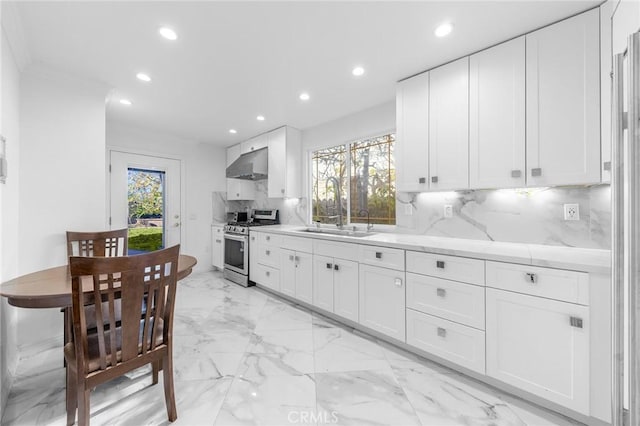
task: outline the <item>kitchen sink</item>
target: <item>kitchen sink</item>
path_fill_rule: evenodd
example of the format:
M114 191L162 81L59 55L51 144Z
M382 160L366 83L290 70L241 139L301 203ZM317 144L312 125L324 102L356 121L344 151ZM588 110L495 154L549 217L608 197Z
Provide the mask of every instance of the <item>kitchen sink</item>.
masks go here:
M316 228L307 228L300 231L312 233L331 235L353 237L357 237L357 238L370 236L376 234L372 232L361 231L346 229L338 229Z

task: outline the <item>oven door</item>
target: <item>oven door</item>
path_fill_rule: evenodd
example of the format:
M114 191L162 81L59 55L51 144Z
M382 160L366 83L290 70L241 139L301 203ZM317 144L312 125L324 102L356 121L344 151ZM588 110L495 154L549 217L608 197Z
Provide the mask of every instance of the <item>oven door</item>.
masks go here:
M248 275L248 237L244 236L229 234L225 234L224 237L225 241L224 248L224 267L235 272L245 275Z

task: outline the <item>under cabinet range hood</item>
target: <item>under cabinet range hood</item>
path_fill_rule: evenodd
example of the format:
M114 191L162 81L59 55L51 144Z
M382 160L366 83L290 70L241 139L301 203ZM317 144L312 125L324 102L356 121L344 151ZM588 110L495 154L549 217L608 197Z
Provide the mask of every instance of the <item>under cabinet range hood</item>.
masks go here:
M226 168L226 177L230 178L252 180L260 180L267 179L268 175L268 148L263 148L258 150L249 152L243 154L230 165Z

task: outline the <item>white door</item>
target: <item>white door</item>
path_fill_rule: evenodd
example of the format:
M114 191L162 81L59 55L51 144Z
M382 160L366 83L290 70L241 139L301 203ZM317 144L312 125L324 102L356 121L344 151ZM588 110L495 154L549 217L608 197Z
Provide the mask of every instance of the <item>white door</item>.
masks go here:
M290 296L295 297L296 295L296 265L295 258L296 254L293 250L281 249L281 282L280 291Z
M313 305L330 312L334 312L334 305L333 301L334 297L333 269L334 267L333 258L325 256L313 255Z
M486 288L486 371L488 375L502 381L584 414L589 414L589 326L589 308L585 306L499 290Z
M350 320L357 322L359 313L359 284L358 280L359 272L357 262L340 259L334 259L334 304L334 313Z
M396 95L396 140L395 149L396 173L396 186L398 191L418 192L429 190L429 94L429 73L426 72L398 83Z
M465 57L430 71L429 102L429 156L430 190L452 190L469 188L469 135L468 130L469 118L468 114L469 96L469 58Z
M164 202L163 225L163 237L164 247L169 247L181 243L181 224L182 220L181 207L181 161L174 159L116 151L110 151L110 229L120 229L129 227L128 184L128 174L130 169L137 169L164 172Z
M296 274L296 298L303 301L311 304L313 297L313 287L312 283L313 279L313 275L312 254L301 252L295 252Z
M595 183L600 182L600 65L599 42L599 10L595 9L526 35L526 72L527 148L527 186L567 185Z
M359 323L374 330L382 333L404 342L405 338L405 299L404 272L361 264L359 272Z
M525 166L525 40L524 36L470 56L470 85L469 126L470 140L469 167L471 188L503 188L524 186L526 173Z

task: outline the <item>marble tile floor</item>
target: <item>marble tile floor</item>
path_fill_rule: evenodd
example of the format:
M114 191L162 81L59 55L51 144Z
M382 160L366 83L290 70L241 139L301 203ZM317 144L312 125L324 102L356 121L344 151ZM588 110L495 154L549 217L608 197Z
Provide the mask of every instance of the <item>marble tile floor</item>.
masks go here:
M178 415L175 425L388 425L479 426L572 425L576 423L488 387L429 361L422 359L255 288L244 288L224 280L219 272L206 272L193 275L180 282L174 328L174 369ZM65 421L64 373L61 347L45 348L32 357L21 359L2 419L2 425L63 425ZM150 370L144 368L95 389L91 396L91 424L96 425L168 425L162 383L151 387Z

